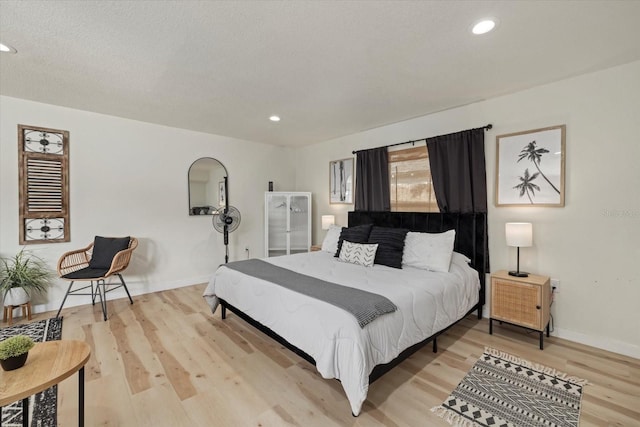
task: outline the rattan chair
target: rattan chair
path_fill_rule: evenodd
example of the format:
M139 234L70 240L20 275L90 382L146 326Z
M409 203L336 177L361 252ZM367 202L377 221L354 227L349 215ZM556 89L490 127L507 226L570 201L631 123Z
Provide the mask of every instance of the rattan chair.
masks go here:
M56 316L59 317L68 295L91 295L93 305L95 305L96 297L100 299L104 320L107 321L107 314L106 293L123 286L132 305L133 301L121 273L128 267L132 253L138 245L137 239L132 237L116 238L111 238L96 236L95 241L85 248L68 252L61 256L57 268L60 278L71 282ZM74 282L85 282L89 281L91 285L85 285L79 288L72 289ZM106 283L106 279L112 276L117 276L121 283ZM92 293L80 292L90 288Z

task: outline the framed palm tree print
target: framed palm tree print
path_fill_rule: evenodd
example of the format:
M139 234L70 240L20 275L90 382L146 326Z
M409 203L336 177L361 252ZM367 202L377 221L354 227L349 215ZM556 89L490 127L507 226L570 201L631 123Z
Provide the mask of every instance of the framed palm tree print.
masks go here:
M564 206L565 160L565 147L566 125L559 125L550 127L496 136L497 150L495 202L496 206L539 206L560 207Z

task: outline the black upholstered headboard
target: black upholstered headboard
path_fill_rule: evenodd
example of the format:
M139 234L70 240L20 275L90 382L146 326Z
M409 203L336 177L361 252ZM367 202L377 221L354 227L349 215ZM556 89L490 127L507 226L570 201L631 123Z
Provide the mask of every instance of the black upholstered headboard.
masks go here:
M434 213L412 212L387 212L353 211L348 213L348 226L353 226L365 224L371 224L382 227L405 228L411 231L435 233L455 229L456 235L454 250L465 255L471 259L471 266L478 271L481 285L480 298L480 304L484 306L485 296L485 285L486 275L489 271L487 220L487 213Z

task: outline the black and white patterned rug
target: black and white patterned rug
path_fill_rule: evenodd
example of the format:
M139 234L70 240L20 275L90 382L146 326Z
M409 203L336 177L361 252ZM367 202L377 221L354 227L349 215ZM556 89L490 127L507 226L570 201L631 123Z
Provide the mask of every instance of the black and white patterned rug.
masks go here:
M28 324L16 325L0 329L0 341L15 335L27 335L37 342L51 341L60 339L62 334L62 318L54 318L33 322ZM29 404L31 427L55 427L57 423L57 385L50 388L30 397ZM19 401L2 408L1 419L1 425L4 427L22 427L22 402Z
M558 372L554 369L534 364L509 354L488 347L483 354L442 405L430 409L454 426L468 427L475 426L514 426L518 427L539 426L578 426L583 387L587 381Z

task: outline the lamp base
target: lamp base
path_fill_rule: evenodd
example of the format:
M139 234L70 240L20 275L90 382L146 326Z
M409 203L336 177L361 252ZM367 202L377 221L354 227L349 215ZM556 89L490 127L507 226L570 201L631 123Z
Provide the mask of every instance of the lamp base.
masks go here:
M520 277L528 277L529 275L529 273L528 272L518 271L510 271L507 273L511 276Z

